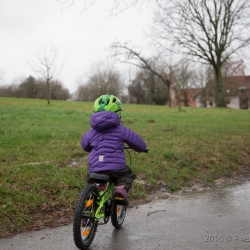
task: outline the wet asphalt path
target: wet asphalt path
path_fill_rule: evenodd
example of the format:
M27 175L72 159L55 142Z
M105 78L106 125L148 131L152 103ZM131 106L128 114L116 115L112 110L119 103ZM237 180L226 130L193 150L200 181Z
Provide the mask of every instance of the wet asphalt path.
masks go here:
M250 182L242 185L227 188L223 188L200 194L192 194L169 199L154 201L148 204L142 205L137 208L128 209L126 218L123 227L119 230L112 228L110 221L107 225L99 226L94 240L89 250L98 250L102 249L117 250L138 250L136 249L151 250L155 249L164 250L197 250L204 249L237 250L250 249ZM72 225L51 229L47 229L35 232L31 232L18 235L12 238L0 240L0 250L27 250L31 249L48 250L77 250L74 244L72 236Z

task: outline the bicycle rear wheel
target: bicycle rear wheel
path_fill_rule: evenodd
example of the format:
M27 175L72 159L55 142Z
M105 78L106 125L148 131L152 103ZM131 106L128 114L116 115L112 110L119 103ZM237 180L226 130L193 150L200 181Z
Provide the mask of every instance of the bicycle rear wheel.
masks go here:
M123 200L119 200L119 198L115 198L113 201L111 211L111 221L112 225L116 228L120 228L122 225L124 221L126 213L127 206Z
M96 186L92 184L87 184L82 191L76 206L74 217L73 228L73 234L75 245L80 249L85 250L89 247L93 240L94 239L98 224L98 221L95 220L95 212L97 208L97 203L96 203L98 195L98 190Z

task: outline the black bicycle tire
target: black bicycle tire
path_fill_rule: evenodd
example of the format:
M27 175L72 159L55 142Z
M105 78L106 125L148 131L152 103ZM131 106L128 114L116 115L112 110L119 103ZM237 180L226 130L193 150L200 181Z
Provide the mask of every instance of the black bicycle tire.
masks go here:
M76 207L74 216L73 229L73 236L75 244L79 249L84 250L88 249L88 248L91 244L95 236L98 224L98 222L94 221L91 222L91 226L89 235L86 240L82 240L81 229L81 225L82 213L85 207L85 202L90 194L93 193L96 198L98 197L98 190L96 186L92 184L87 184L82 191L79 197Z
M111 221L112 225L116 228L120 228L122 225L125 219L127 206L125 205L121 205L117 204L114 200L112 203L111 214ZM117 216L117 211L118 205L122 210L122 217L120 220Z

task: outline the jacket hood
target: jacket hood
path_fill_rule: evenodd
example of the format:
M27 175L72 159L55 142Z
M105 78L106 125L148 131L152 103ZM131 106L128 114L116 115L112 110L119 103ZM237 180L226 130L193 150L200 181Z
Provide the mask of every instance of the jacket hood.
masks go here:
M119 126L120 124L120 117L116 113L108 111L99 111L101 112L94 113L90 118L90 124L92 128L98 131L99 131L110 128Z

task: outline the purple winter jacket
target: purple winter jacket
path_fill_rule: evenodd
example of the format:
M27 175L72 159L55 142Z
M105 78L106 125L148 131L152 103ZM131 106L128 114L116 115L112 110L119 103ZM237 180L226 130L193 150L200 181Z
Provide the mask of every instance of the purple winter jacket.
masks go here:
M84 150L91 153L90 154L88 159L89 163L89 172L110 171L116 172L121 170L126 167L126 162L124 152L124 142L137 152L144 152L147 146L140 136L131 130L120 124L120 117L116 113L108 111L102 111L93 114L90 118L90 124L92 128L82 137L81 145Z

